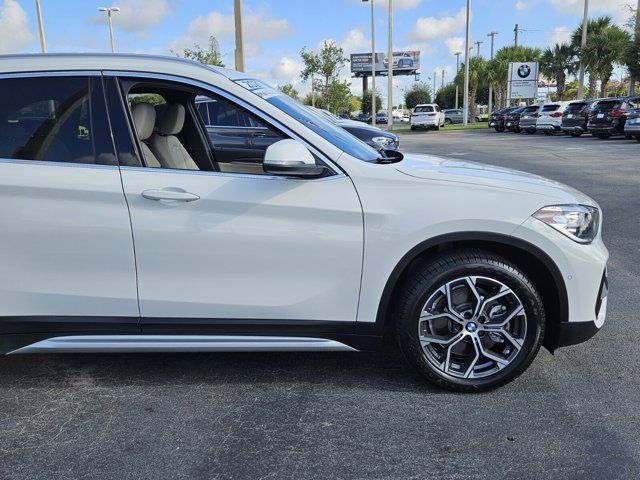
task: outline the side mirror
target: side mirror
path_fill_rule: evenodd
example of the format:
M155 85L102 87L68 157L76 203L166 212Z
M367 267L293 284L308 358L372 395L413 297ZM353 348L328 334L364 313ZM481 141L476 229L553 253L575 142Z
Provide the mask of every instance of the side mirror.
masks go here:
M277 142L269 146L266 151L263 163L263 169L265 173L277 175L293 176L316 177L322 175L327 171L327 167L321 165L317 165L314 157L311 153L301 142L291 139L285 139Z

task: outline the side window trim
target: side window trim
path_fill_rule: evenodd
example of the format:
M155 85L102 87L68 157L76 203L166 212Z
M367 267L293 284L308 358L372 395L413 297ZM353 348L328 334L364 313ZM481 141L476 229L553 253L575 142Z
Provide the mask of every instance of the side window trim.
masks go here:
M108 76L151 79L161 81L169 81L189 85L209 92L214 95L219 96L246 109L265 123L282 132L291 138L300 141L336 175L341 176L346 175L345 171L327 157L323 152L296 133L247 102L214 85L184 77L155 73L147 73L106 70L102 74ZM309 181L316 181L316 179L310 179ZM259 177L268 177L263 175Z

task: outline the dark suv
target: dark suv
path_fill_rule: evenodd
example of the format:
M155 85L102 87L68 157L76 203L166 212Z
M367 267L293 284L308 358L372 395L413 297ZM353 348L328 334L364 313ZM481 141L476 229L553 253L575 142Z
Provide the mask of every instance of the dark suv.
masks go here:
M506 115L517 109L517 107L508 107L503 109L502 109L495 112L490 115L488 121L488 127L493 128L498 132L505 132L505 121Z
M529 134L535 134L537 130L537 120L539 116L539 113L542 107L539 105L533 105L526 107L520 115L519 124L520 131L524 131Z
M640 100L637 96L632 98L626 97L622 97L603 100L599 101L590 112L588 126L588 130L595 136L601 139L606 139L614 135L624 135L625 124L628 114L634 110L633 105L638 103Z
M562 130L565 134L577 137L588 131L588 125L590 113L600 99L589 99L591 100L578 101L570 103L567 107L563 115L561 127Z
M517 108L506 115L505 120L505 130L517 133L521 132L521 129L519 125L521 115L526 108L527 107L521 107Z

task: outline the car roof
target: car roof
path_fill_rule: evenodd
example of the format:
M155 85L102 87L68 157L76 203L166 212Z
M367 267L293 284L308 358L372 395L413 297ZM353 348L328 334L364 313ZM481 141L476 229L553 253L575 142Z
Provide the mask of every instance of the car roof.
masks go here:
M207 65L191 60L170 56L131 54L89 54L65 53L63 54L36 54L0 55L0 74L57 71L98 71L105 70L156 73L190 77L200 74L213 72L231 80L248 77L245 74L224 68Z

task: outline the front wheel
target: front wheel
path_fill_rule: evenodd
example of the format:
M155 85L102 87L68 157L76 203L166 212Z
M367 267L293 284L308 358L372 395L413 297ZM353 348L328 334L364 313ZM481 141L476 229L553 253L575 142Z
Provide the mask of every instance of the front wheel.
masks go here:
M556 134L555 130L546 130L544 131L545 135L550 136L552 136Z
M445 120L445 125L452 125L453 123L454 122L450 119L448 118L446 119Z
M575 131L571 132L571 134L573 137L578 137L582 136L583 133L579 131Z
M595 136L599 139L604 140L609 139L611 135L607 133L600 133Z
M514 380L530 365L540 348L544 332L545 314L542 300L534 285L520 269L495 254L473 250L467 250L441 255L416 268L403 285L403 290L396 303L396 330L401 349L408 362L429 380L444 388L457 391L475 391L495 388Z

